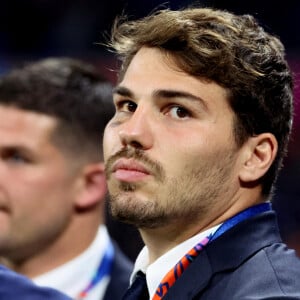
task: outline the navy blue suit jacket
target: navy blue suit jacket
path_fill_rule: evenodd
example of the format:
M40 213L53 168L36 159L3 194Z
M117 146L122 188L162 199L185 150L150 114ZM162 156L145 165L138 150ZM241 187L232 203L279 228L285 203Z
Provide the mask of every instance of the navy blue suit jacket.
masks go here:
M33 282L25 277L10 270L5 267L0 266L0 299L3 300L72 300L68 297L53 289L49 288L40 287L36 286Z
M129 281L131 273L133 269L133 264L120 250L118 246L114 244L115 255L112 269L111 278L104 297L104 300L121 300L123 295L127 289L129 285Z
M300 299L300 260L293 250L288 249L286 245L282 243L279 233L275 213L271 211L260 214L241 222L223 234L204 248L199 255L170 289L162 300L185 300L189 299L208 300L232 300L293 299Z

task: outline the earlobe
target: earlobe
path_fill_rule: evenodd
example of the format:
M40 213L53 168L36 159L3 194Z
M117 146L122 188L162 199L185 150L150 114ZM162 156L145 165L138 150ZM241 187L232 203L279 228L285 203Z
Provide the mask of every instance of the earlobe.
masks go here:
M257 136L249 138L249 139L244 146L244 159L242 167L240 171L240 175L239 177L241 181L247 183L254 182L261 178L268 170L272 164L275 158L278 148L277 140L273 134L269 133L264 133Z
M77 197L76 204L77 209L87 209L103 201L107 192L107 188L104 170L104 163L95 163L87 166L83 169L83 179L82 189L80 193Z

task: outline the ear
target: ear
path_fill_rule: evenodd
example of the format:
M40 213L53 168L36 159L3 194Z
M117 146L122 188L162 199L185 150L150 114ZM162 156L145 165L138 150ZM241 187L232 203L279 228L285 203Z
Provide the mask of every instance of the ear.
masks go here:
M262 177L268 170L272 164L275 158L278 148L278 144L276 139L274 135L270 133L264 133L257 136L249 138L243 147L244 149L242 167L240 170L239 177L242 182L246 182L248 183L256 181Z
M76 207L80 209L86 209L90 207L103 201L106 195L107 189L104 170L104 163L101 162L99 163L90 164L84 167L82 171L81 184L80 183L81 188L79 193L76 198Z

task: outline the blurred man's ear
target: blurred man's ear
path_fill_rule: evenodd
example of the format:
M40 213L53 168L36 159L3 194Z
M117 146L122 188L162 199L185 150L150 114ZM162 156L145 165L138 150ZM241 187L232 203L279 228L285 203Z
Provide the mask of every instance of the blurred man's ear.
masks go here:
M107 188L103 161L98 163L93 163L88 165L83 168L82 172L79 195L76 195L76 207L79 209L87 209L92 206L101 202L105 201L105 197L107 192Z
M243 164L240 170L239 177L242 182L248 183L256 181L264 175L268 170L272 164L276 156L278 148L278 144L276 139L274 135L270 133L263 133L256 136L250 138L243 147L244 151Z

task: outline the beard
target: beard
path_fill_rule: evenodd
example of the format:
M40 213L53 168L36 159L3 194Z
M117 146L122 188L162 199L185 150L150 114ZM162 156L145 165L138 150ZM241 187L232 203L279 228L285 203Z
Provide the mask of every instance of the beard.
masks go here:
M113 156L109 159L106 165L106 173L110 195L109 205L112 216L120 221L135 225L137 228L146 229L153 229L178 223L186 224L195 223L200 218L204 218L214 206L218 204L218 199L228 193L230 182L229 178L234 162L232 153L225 155L221 152L213 155L208 159L195 163L195 161L188 162L182 165L181 172L176 176L166 176L164 169L159 162L152 160L144 154L143 150L135 149L124 149ZM135 183L119 182L111 181L111 167L114 161L120 157L133 158L143 163L150 169L154 179L154 182L139 182Z

